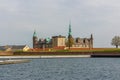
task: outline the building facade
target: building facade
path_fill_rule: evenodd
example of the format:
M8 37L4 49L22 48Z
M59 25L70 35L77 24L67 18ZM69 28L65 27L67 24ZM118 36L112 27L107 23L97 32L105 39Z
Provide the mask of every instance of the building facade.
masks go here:
M33 48L48 48L61 47L76 48L93 48L93 35L91 34L92 35L88 38L81 38L77 37L79 38L74 38L72 37L71 24L69 24L68 38L67 38L64 36L58 35L60 36L52 36L51 40L50 38L40 39L38 39L36 32L37 31L34 31L33 38Z
M0 51L2 48L2 51L26 51L30 50L30 47L26 45L6 45L4 46L0 46Z
M60 36L53 36L52 39L52 47L65 47L66 45L65 44L66 40L65 42L66 39L65 36L64 36L58 35Z
M33 48L52 48L52 40L49 38L41 39L43 38L39 39L38 38L36 32L37 31L34 31L33 38Z
M92 33L90 37L91 38L79 38L79 37L74 39L74 44L71 46L74 48L93 48L93 40Z

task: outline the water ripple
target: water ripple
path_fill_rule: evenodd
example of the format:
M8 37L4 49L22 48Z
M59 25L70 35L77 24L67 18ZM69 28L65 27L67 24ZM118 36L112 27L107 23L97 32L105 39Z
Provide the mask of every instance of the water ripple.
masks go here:
M31 62L29 63L18 64L4 65L0 65L0 80L119 80L120 78L120 59L118 58L65 58L61 59L31 59Z

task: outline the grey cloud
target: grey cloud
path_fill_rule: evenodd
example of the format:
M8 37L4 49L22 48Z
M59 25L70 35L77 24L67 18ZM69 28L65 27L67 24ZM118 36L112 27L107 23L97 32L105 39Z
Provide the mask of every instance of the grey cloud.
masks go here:
M70 20L71 20L72 28L72 32L74 37L79 37L77 36L84 37L89 37L90 34L93 33L95 42L95 46L99 47L104 46L102 47L107 46L111 47L109 42L114 35L116 35L120 34L119 30L120 12L120 4L119 6L120 1L118 0L92 0L94 1L88 0L0 0L0 27L2 30L2 34L0 34L0 38L3 39L0 43L12 44L13 42L11 41L14 41L14 45L15 43L26 44L30 45L33 44L29 42L31 42L32 34L35 28L37 30L39 38L40 37L50 37L54 35L59 35L59 34L67 36L69 21ZM9 34L9 37L12 37L8 40L6 40L8 36L7 34ZM6 28L9 28L9 30L6 30ZM22 37L22 41L21 39Z

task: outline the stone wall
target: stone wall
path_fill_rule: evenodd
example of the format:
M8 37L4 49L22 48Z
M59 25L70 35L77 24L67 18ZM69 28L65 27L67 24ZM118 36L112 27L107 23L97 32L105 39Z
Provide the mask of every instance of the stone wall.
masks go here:
M7 55L13 55L13 52L0 52L0 55L4 55L2 56Z
M14 52L13 55L120 55L120 52Z
M87 52L14 52L14 55L89 55L93 53Z

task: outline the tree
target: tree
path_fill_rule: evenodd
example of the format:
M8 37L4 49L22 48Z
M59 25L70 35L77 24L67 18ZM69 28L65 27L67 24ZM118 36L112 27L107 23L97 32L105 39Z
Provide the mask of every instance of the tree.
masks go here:
M68 39L66 43L66 46L69 47L70 50L70 46L71 48L74 43L74 38L72 36L68 36Z
M112 38L112 41L111 43L114 47L115 45L117 49L119 45L120 47L120 37L118 36L116 36Z

